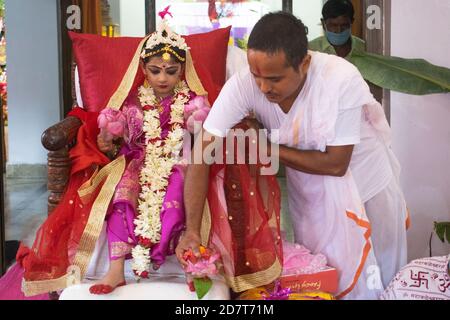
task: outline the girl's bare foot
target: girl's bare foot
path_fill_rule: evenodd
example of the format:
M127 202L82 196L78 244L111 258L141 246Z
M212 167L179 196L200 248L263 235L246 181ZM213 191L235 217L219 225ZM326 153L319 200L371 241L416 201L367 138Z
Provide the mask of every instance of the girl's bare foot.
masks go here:
M96 284L90 287L90 293L100 295L104 294L108 294L114 291L118 287L126 285L124 274L124 258L120 259L111 261L110 268L108 272L104 278Z

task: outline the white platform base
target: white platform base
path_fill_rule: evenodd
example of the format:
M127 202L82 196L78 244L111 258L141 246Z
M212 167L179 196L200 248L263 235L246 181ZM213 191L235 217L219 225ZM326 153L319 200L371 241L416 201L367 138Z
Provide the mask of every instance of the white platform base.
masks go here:
M150 279L146 280L142 280L138 283L135 281L131 266L131 260L127 260L125 264L125 276L128 285L117 288L111 293L107 295L93 295L89 293L89 288L105 276L109 267L108 248L106 236L106 230L104 225L98 241L85 278L82 284L69 287L62 292L59 300L198 300L196 293L190 292L185 279L185 274L175 256L167 257L166 263L157 271L151 270ZM219 276L213 280L213 285L210 291L202 300L230 300L230 291L223 278Z
M190 292L184 278L173 276L156 277L137 283L134 280L128 281L126 286L118 288L108 295L94 295L90 294L89 289L93 282L72 286L63 291L59 300L198 300L197 296L195 292ZM215 279L213 285L210 291L202 300L230 300L230 294L228 286L222 281Z

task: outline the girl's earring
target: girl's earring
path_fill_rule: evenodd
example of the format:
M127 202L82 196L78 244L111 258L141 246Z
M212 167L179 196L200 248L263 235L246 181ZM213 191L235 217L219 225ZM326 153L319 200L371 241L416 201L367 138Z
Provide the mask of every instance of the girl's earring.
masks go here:
M149 88L150 87L149 83L147 79L145 79L144 84L144 88Z

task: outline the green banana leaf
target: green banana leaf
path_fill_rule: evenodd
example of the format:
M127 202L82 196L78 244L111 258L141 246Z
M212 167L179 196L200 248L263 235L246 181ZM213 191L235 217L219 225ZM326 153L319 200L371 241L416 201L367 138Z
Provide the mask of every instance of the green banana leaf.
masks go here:
M203 299L204 296L208 293L212 286L212 280L208 278L196 278L192 281L194 281L194 286L199 300Z
M444 243L446 239L449 244L450 242L450 222L443 222L437 223L439 222L434 222L434 229L439 238L443 243Z
M367 52L365 42L358 37L352 36L352 52L345 58L352 63L359 69L365 80L385 89L415 95L421 95L450 92L450 69L434 65L422 59L406 59L398 57L392 57L375 54ZM335 49L328 41L324 35L309 42L309 49L315 51L336 55Z
M434 65L422 59L407 59L395 57L388 57L354 50L351 55L349 61L358 68L365 80L383 88L404 93L415 95L423 95L439 93L446 93L450 92L450 69Z

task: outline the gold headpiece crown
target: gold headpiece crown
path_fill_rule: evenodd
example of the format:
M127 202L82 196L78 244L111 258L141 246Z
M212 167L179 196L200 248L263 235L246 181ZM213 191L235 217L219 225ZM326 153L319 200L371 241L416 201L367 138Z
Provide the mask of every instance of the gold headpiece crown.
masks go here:
M185 61L185 58L178 53L173 49L175 48L179 50L185 51L189 50L184 38L170 29L167 19L163 19L159 25L156 31L151 35L147 41L145 46L142 51L141 56L142 59L164 52L163 57L164 60L170 60L170 53L176 57L181 61Z

